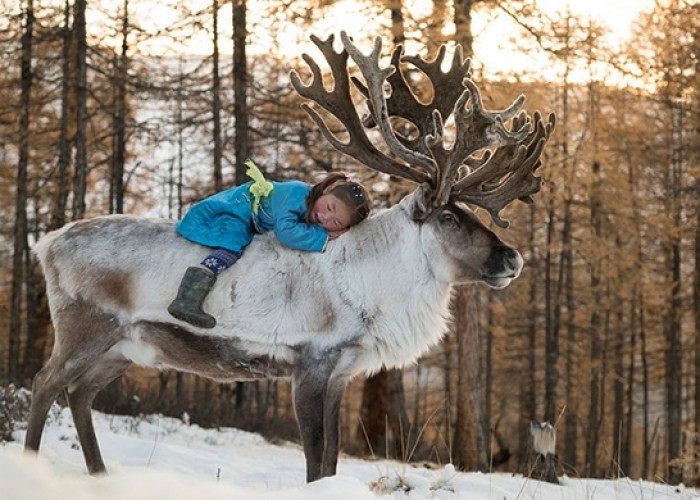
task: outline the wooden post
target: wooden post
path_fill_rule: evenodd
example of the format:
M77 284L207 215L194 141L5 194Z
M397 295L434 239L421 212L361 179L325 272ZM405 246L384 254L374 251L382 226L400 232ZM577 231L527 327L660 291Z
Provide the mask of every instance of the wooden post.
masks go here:
M530 426L531 446L529 456L528 477L549 482L555 484L559 484L556 469L557 464L556 453L556 429L548 422L531 422Z

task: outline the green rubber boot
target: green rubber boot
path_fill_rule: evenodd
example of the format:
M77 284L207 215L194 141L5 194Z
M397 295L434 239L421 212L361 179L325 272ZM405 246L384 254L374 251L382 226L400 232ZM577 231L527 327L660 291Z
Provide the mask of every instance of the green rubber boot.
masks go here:
M168 312L174 317L198 327L211 329L216 325L216 319L212 316L202 310L202 305L204 301L217 279L215 275L206 269L198 267L188 267L180 284L176 299L168 306Z

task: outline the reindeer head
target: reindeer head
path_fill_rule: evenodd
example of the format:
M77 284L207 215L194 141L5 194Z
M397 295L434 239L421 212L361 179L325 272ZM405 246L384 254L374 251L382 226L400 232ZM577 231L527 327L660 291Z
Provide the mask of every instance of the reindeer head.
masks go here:
M370 55L364 56L343 31L341 37L344 48L339 54L333 48L334 35L323 41L312 35L312 40L320 50L329 65L334 83L332 91L325 88L320 68L310 56L302 55L314 76L308 85L303 84L295 71L291 73L291 82L298 93L314 102L340 121L347 133L347 141L339 140L316 110L307 104L302 106L316 123L324 136L335 148L377 171L411 180L423 186L415 194L413 219L421 223L450 203L463 202L486 209L495 223L503 228L509 225L498 213L515 199L530 203L532 195L540 190L541 179L533 174L541 163L539 158L555 124L554 115L550 114L546 125L538 112L532 118L520 111L526 99L521 95L507 110L489 111L484 109L478 88L469 77L470 60L463 58L461 47L457 46L451 66L447 72L441 70L446 53L445 45L441 47L436 58L429 62L417 56L404 56L401 45L394 49L389 66L382 68L379 64L382 46L381 39L377 37ZM433 85L433 100L427 104L420 101L409 85L401 63L409 63L422 72ZM350 80L365 97L369 114L361 119L351 97ZM454 119L454 139L446 146L445 123L452 115ZM385 147L381 150L369 139L368 130L377 129ZM349 75L348 56L355 62L364 81ZM390 96L386 94L386 86L390 87ZM408 129L403 133L396 128Z

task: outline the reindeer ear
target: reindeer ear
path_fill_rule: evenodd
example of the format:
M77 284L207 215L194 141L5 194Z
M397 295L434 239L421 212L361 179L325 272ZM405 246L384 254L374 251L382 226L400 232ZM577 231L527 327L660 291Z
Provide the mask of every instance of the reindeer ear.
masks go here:
M413 194L413 199L412 216L415 221L423 221L425 219L432 209L432 203L433 191L428 183L421 183Z

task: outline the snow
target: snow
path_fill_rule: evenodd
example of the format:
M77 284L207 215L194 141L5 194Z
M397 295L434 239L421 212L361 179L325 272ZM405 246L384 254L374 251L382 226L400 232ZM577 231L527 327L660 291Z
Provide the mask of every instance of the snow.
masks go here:
M131 498L171 500L201 498L211 499L328 500L400 499L543 500L607 499L614 500L681 500L700 499L700 490L629 479L608 480L560 478L562 485L554 485L506 473L457 473L451 465L430 469L387 460L371 461L341 457L337 476L306 484L303 452L297 444L272 445L260 436L235 429L203 429L176 419L156 415L135 417L114 416L93 412L96 430L110 475L97 478L86 475L84 463L69 411L55 404L50 413L38 458L22 453L23 429L14 432L15 441L0 446L0 499L127 499Z

